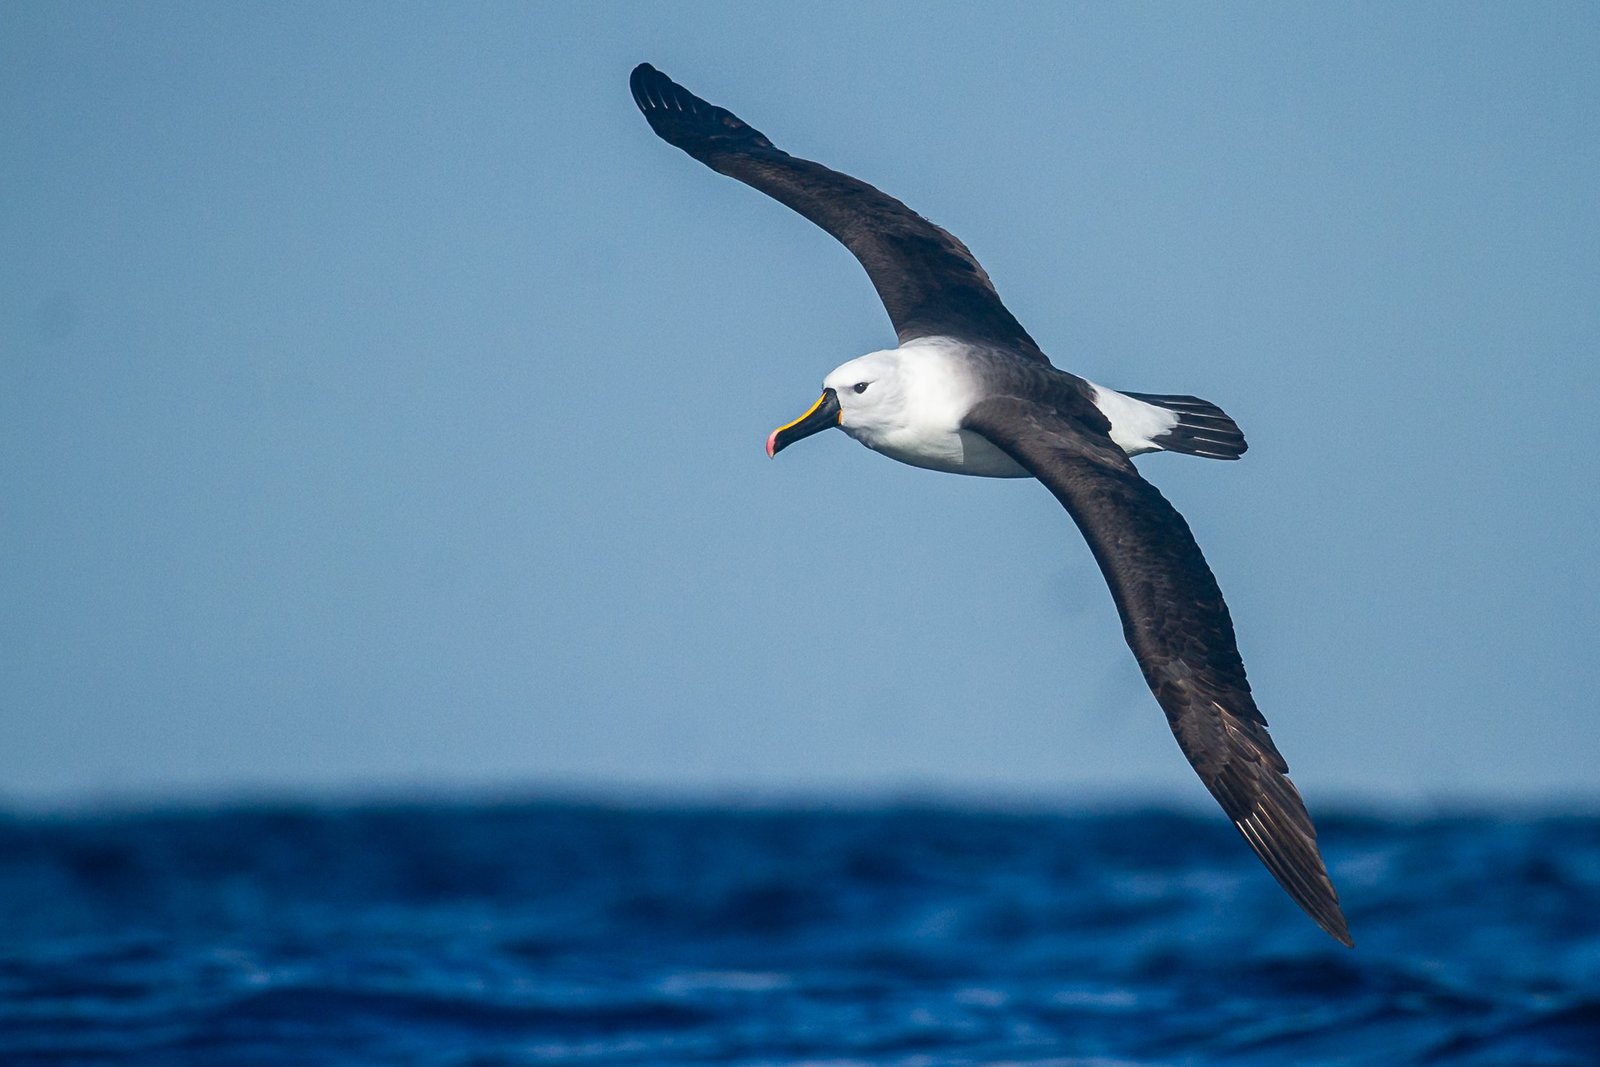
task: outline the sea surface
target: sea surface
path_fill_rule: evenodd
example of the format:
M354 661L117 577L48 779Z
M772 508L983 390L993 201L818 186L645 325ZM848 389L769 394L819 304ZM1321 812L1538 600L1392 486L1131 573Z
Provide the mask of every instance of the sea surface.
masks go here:
M934 1065L939 1064L1600 1065L1600 817L1466 817L1401 820L1320 812L1322 839L1358 945L1352 952L1327 938L1284 896L1221 816L1152 809L1089 814L976 812L928 807L829 810L510 803L238 808L157 813L0 817L0 1065L71 1064L513 1065L548 1064Z

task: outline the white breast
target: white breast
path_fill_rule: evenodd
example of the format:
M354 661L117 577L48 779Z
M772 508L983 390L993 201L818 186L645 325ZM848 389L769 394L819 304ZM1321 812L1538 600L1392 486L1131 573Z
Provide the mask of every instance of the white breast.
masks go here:
M870 354L843 366L824 383L835 388L846 408L842 428L866 446L909 465L946 472L985 477L1029 477L1028 472L982 436L961 429L961 420L979 398L979 391L963 353L963 343L946 338L920 338L889 351ZM859 403L847 394L858 367L872 368L877 378Z

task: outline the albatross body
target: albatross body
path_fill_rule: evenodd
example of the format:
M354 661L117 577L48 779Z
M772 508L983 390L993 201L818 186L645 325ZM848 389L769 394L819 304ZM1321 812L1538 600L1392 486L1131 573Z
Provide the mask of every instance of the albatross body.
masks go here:
M1234 421L1214 405L1192 396L1119 392L1059 370L1007 310L984 271L962 242L865 182L787 154L731 113L695 96L646 63L632 73L632 96L658 136L701 162L780 201L840 240L864 266L896 329L898 346L851 359L825 376L822 394L803 416L773 431L766 444L769 455L822 430L838 427L866 446L900 462L942 472L988 477L1033 477L1045 485L1077 523L1106 579L1135 657L1183 752L1209 791L1283 888L1329 935L1350 946L1347 925L1316 843L1316 831L1252 697L1224 598L1184 519L1129 461L1132 455L1161 450L1236 460L1248 447Z

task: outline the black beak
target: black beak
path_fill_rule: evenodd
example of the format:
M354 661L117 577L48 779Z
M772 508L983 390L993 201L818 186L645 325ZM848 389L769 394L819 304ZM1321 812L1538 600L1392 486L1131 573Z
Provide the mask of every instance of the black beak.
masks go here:
M828 428L839 425L841 417L841 409L834 389L826 388L816 403L799 418L773 431L767 442L767 453L771 458L790 444Z

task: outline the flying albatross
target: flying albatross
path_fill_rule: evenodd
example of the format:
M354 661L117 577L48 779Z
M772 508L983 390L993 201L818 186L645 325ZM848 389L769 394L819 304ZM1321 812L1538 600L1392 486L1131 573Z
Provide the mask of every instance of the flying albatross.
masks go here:
M709 167L765 193L812 221L845 245L864 267L894 325L899 345L848 361L826 376L821 397L799 418L773 431L766 444L769 455L824 429L838 427L867 447L907 464L953 473L991 477L1034 477L1048 488L1078 525L1111 590L1129 644L1181 748L1205 785L1280 885L1325 931L1349 947L1353 942L1316 842L1316 831L1251 694L1226 603L1186 521L1134 467L1129 456L1158 450L1235 460L1247 449L1242 433L1222 409L1193 396L1116 392L1054 367L1002 302L986 273L961 241L870 184L786 153L730 112L700 99L649 65L641 63L630 76L633 98L657 135Z

